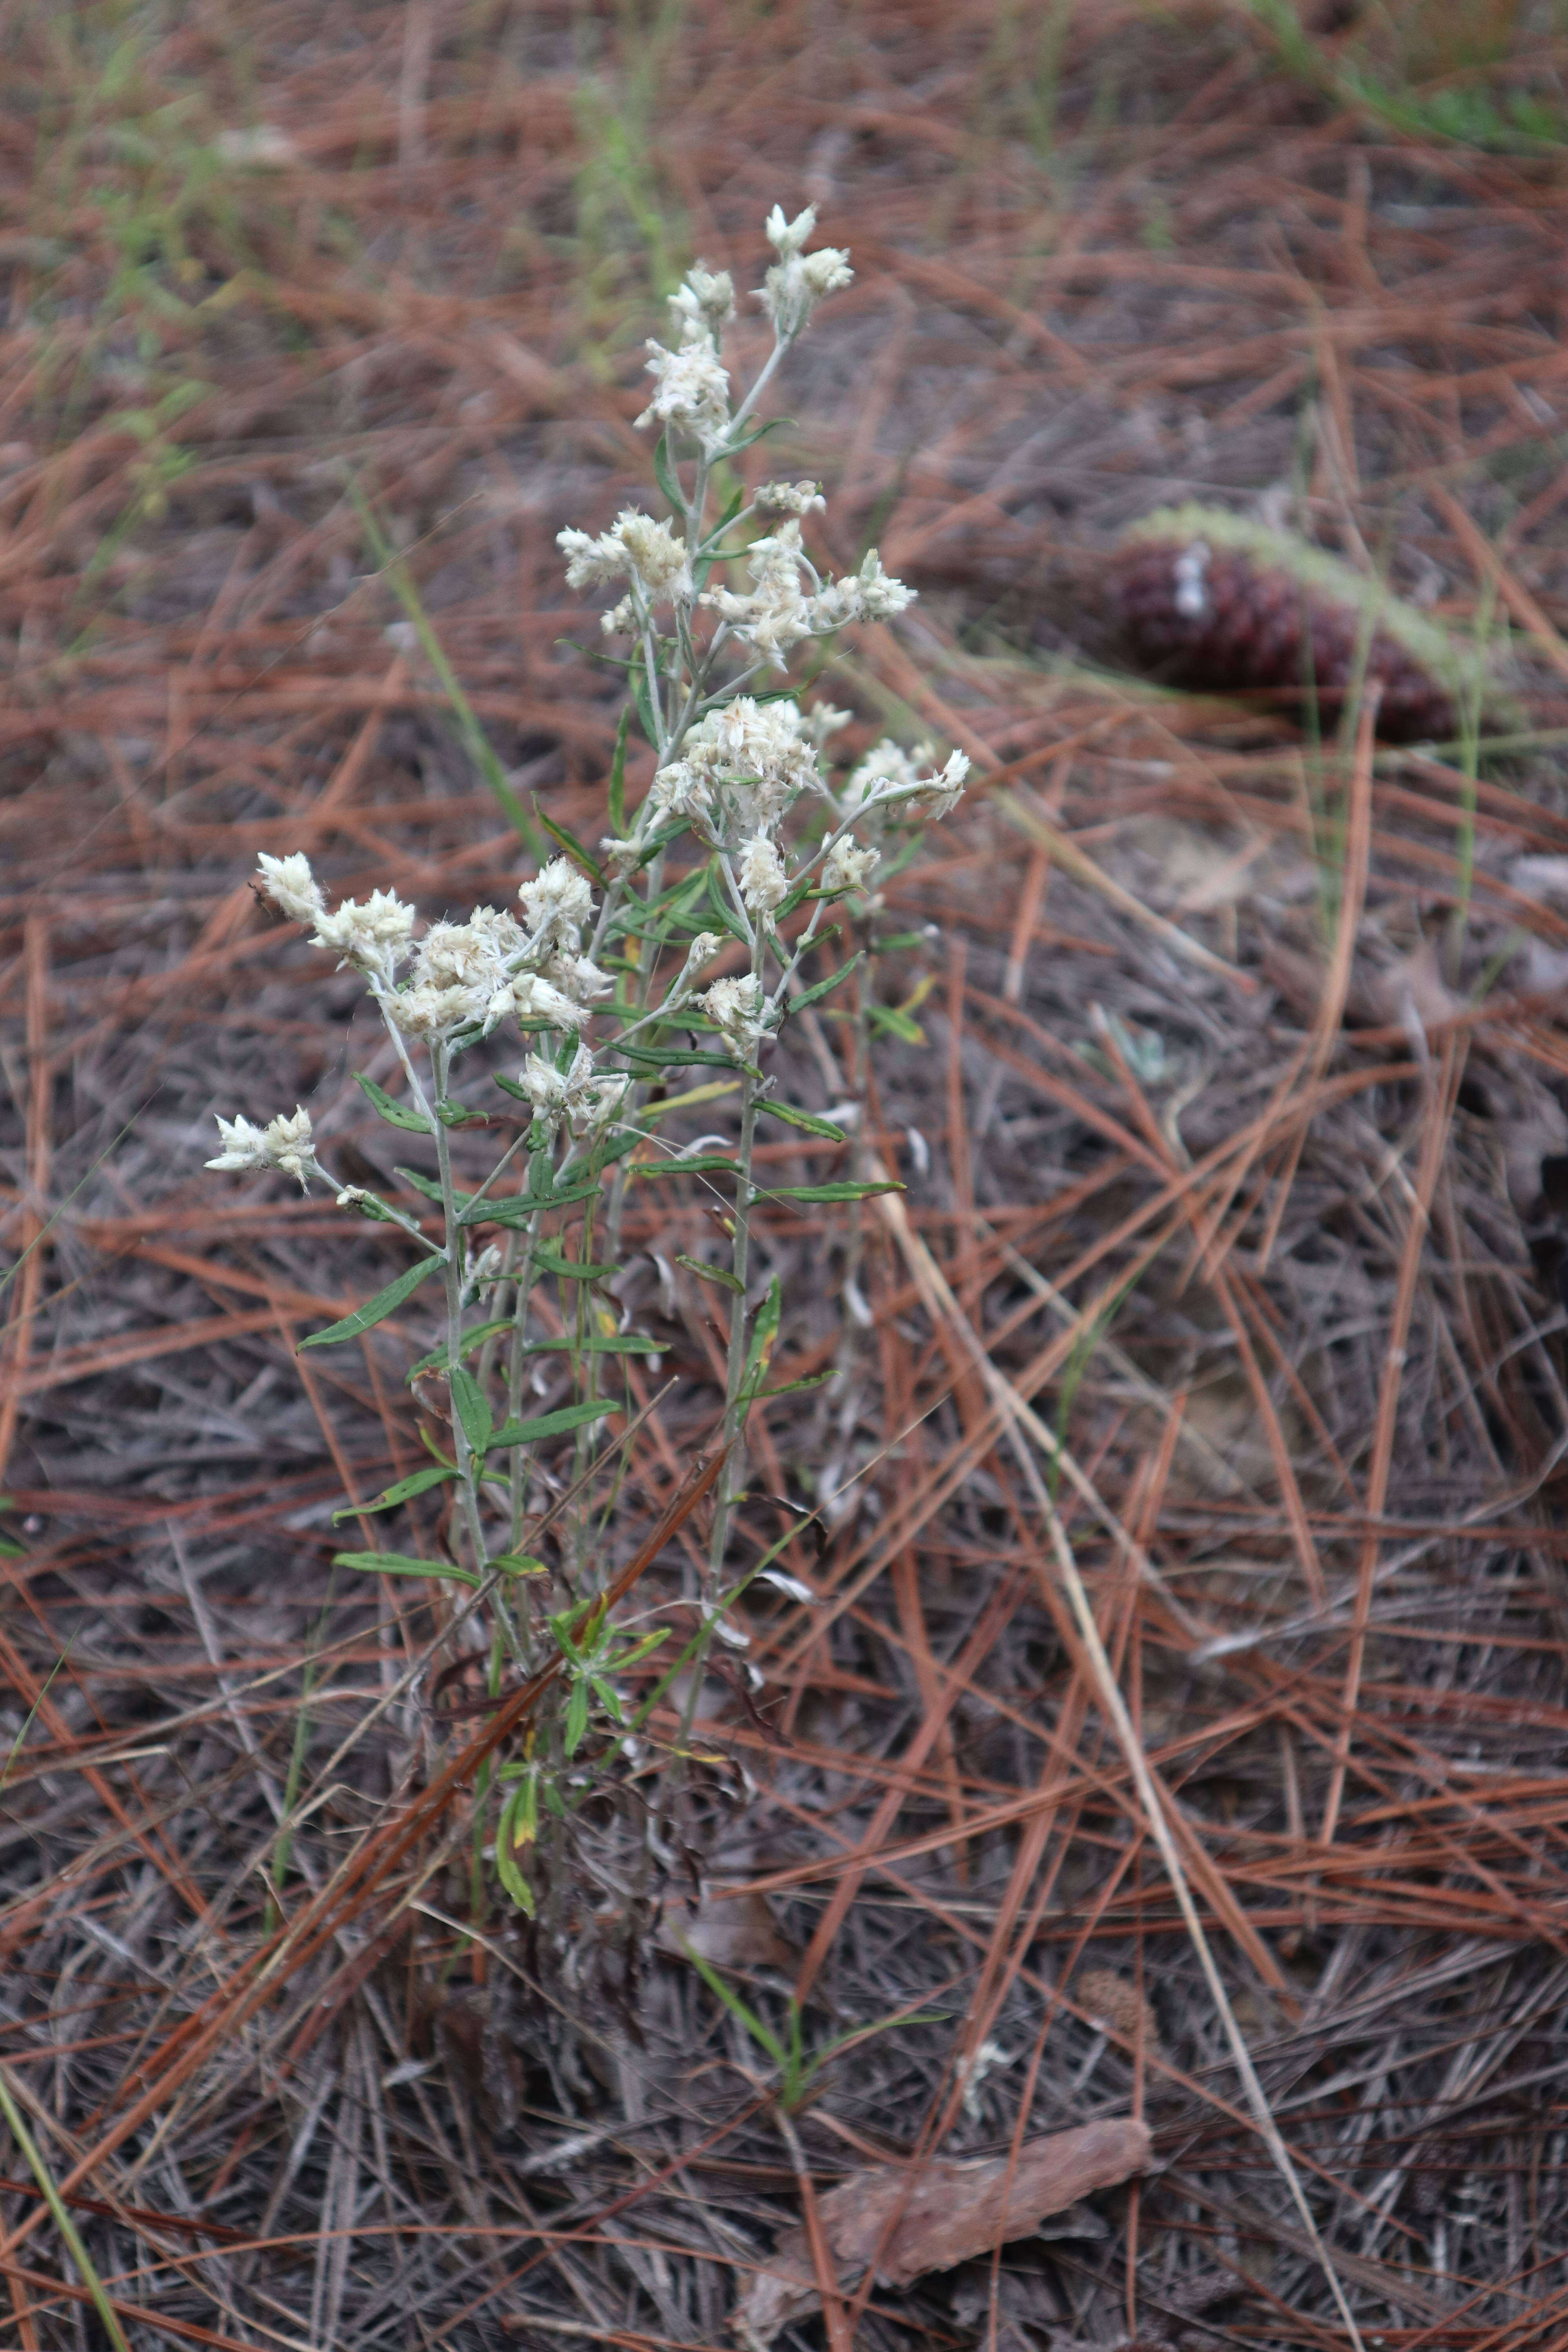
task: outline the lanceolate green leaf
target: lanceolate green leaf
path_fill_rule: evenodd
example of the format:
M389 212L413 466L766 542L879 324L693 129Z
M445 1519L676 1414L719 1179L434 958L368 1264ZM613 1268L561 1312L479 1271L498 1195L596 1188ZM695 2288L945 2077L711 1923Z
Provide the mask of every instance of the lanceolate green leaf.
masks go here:
M859 951L837 971L796 995L786 998L784 1011L786 1019L824 998L841 984L863 960L863 951Z
M492 1453L573 1430L595 1420L626 1409L614 1400L583 1402L531 1420L508 1422L491 1436L486 1451Z
M302 1349L345 1342L357 1338L397 1309L424 1280L442 1265L443 1259L434 1255L405 1270L373 1298L346 1317L300 1342Z
M473 1451L482 1454L490 1439L494 1424L490 1404L476 1377L459 1363L451 1370L449 1377L453 1400L461 1425Z
M770 1097L760 1105L760 1108L790 1125L840 1144L848 1140L846 1131L830 1120L807 1113L786 1102Z
M374 1079L364 1073L354 1073L354 1081L381 1118L394 1127L408 1131L430 1134L434 1131L430 1122L423 1114L394 1100Z
M612 835L619 838L626 835L625 779L626 755L629 724L629 706L624 706L621 713L608 782L607 797L607 813Z
M473 1572L447 1561L422 1559L402 1554L363 1551L339 1553L333 1557L333 1565L373 1572L456 1580L476 1588L480 1580Z
M760 1197L805 1203L825 1203L855 1201L890 1192L902 1192L907 1189L901 1182L888 1181L828 1182L813 1186L771 1188L760 1192Z
M455 1471L441 1465L430 1465L396 1482L370 1502L344 1507L331 1514L333 1525L344 1519L393 1508L448 1480L456 1475Z

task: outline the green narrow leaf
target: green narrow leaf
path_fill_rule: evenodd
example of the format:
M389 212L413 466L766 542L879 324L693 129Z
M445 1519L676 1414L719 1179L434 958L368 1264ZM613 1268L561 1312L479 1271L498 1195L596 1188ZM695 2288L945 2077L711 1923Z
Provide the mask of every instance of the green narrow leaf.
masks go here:
M713 918L731 936L745 945L749 945L744 932L723 894L717 866L711 864L708 870L708 899Z
M300 1342L301 1349L337 1344L357 1338L402 1306L418 1286L443 1264L443 1258L432 1256L405 1270L374 1297L347 1317Z
M625 1409L615 1401L594 1401L578 1402L529 1421L509 1421L492 1435L486 1449L487 1454L542 1439L580 1427L591 1422Z
M475 1126L486 1126L490 1122L487 1114L446 1101L438 1101L435 1107L437 1117L447 1129Z
M662 1177L721 1172L736 1174L739 1163L731 1158L714 1154L698 1154L686 1159L661 1161L632 1162L629 1173L651 1181Z
M487 1570L500 1570L509 1574L526 1576L544 1575L549 1572L547 1564L531 1555L505 1553L491 1557L487 1562Z
M793 1126L836 1142L842 1143L849 1140L846 1131L830 1120L805 1112L788 1103L770 1098L759 1105L759 1108Z
M629 729L630 705L623 707L618 724L615 750L608 780L607 815L612 835L619 839L626 835L625 777L626 746Z
M369 1502L339 1509L332 1514L332 1523L395 1507L454 1476L455 1471L441 1465L430 1465L401 1479Z
M567 1757L573 1756L585 1733L588 1715L588 1689L586 1681L580 1676L573 1683L567 1707L564 1733L564 1751Z
M410 1109L394 1100L368 1074L355 1072L354 1081L381 1118L392 1126L407 1131L432 1134L434 1130L429 1120L417 1111Z
M755 1402L759 1402L815 1389L833 1380L837 1375L836 1368L816 1375L809 1376L772 1388L759 1391Z
M873 1181L854 1181L830 1182L813 1186L784 1187L759 1190L759 1197L805 1203L825 1203L855 1201L890 1192L904 1192L907 1188L896 1180Z
M539 805L536 794L533 801L534 814L538 822L574 864L586 873L602 892L605 887L605 878L601 867L567 830L550 818Z
M640 663L629 672L629 679L640 723L648 744L658 750L658 734L654 715L653 704L645 663Z
M722 1286L738 1295L743 1296L745 1286L729 1269L714 1265L710 1265L687 1255L677 1254L676 1263L692 1272L700 1278Z
M678 512L685 513L685 501L668 451L668 433L661 434L653 454L653 467L657 482L668 501Z
M537 1244L532 1255L533 1265L541 1272L566 1279L583 1281L606 1280L618 1270L614 1261L598 1264L579 1262L552 1248L547 1244Z
M489 1320L469 1328L463 1337L460 1353L465 1358L487 1340L510 1331L514 1326L510 1317ZM447 1362L447 1346L444 1343L417 1360L410 1369L405 1378L409 1382L423 1374L434 1370L446 1370Z
M342 1552L333 1556L332 1565L373 1572L432 1578L459 1581L476 1588L480 1580L473 1572L447 1561L422 1559L398 1553L366 1552Z
M476 1454L483 1454L491 1438L494 1423L490 1404L476 1377L460 1364L452 1369L449 1377L454 1404L469 1445Z
M786 1019L802 1010L820 1001L840 985L864 959L864 953L861 950L837 971L794 997L786 997L784 1011Z
M868 1008L868 1020L873 1034L895 1035L904 1042L915 1045L923 1045L927 1042L926 1034L918 1023L900 1008L873 1005Z
M739 441L729 444L722 454L727 457L740 454L771 432L783 426L795 425L795 420L781 416L770 419L754 428Z
M609 1047L633 1065L633 1075L644 1075L666 1068L712 1067L732 1072L744 1068L726 1054L704 1050L671 1048L668 1050L642 1047L626 1044Z

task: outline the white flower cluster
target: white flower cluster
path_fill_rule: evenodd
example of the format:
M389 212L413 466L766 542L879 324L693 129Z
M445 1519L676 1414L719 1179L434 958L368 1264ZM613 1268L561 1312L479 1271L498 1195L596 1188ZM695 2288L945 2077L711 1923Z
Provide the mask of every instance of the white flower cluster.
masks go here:
M579 1045L570 1067L563 1073L543 1056L530 1054L521 1073L521 1082L538 1114L545 1119L566 1118L574 1137L580 1139L601 1130L616 1114L630 1082L626 1074L595 1076L594 1056L585 1045Z
M375 892L363 906L350 899L330 911L306 857L297 854L282 859L261 856L259 878L264 890L293 919L312 925L312 941L363 971L380 1005L400 1032L434 1045L476 1024L487 1032L506 1017L562 1029L580 1028L612 982L582 951L582 935L595 910L587 879L564 857L555 858L519 890L527 927L505 911L482 905L464 923L434 922L416 945L412 941L417 910L390 893ZM412 964L405 983L396 984L397 967L412 950Z
M810 481L790 483L776 481L763 484L754 493L753 503L760 511L784 514L800 518L810 512L826 509L820 483Z
M716 1025L726 1047L738 1062L751 1063L767 1027L767 1009L760 982L753 972L718 980L694 1000L695 1005Z
M579 589L628 578L633 593L601 619L605 634L639 627L645 613L659 604L689 599L694 587L686 546L665 521L629 509L623 510L610 530L595 537L574 528L557 533L557 544L567 557L566 576L569 586Z
M649 795L653 814L659 818L684 816L731 842L774 830L784 813L803 791L820 787L816 745L796 705L787 698L761 704L750 696L740 696L700 720L687 734L680 757L657 772Z
M834 632L851 622L893 618L912 602L917 593L884 572L878 551L869 551L858 572L822 584L803 549L797 512L783 522L773 533L756 539L746 551L751 584L748 593L721 588L705 592L699 601L715 613L754 654L783 670L794 647L806 638ZM809 575L810 588L803 581L803 572Z
M891 739L884 738L856 765L837 796L846 814L873 807L900 806L920 816L938 821L951 814L962 796L971 763L964 752L953 751L940 772L922 775L921 769L934 762L935 746L924 741L909 752Z
M766 273L763 286L759 291L763 306L782 341L792 341L802 331L817 302L826 295L847 287L853 280L847 250L825 247L808 255L803 250L816 224L816 207L808 206L792 221L787 221L781 207L775 205L764 226L767 236L779 257Z
M325 1176L314 1155L310 1114L298 1105L292 1117L279 1115L263 1130L241 1116L230 1120L216 1116L222 1151L205 1164L211 1170L240 1172L276 1171L297 1180L304 1190L312 1177Z

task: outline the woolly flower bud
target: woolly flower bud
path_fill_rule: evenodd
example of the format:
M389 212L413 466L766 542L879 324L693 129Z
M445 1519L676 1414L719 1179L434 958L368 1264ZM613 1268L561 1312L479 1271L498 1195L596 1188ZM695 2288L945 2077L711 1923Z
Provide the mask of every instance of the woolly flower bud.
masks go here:
M867 618L888 619L901 614L915 599L918 592L907 587L903 582L889 575L883 570L879 551L874 548L868 551L857 575L862 609Z
M719 979L694 1001L719 1030L730 1053L739 1061L748 1060L759 1043L763 1031L763 1001L760 982L753 973Z
M648 406L636 421L640 429L656 421L684 430L697 439L706 454L712 454L727 438L731 425L729 375L709 341L688 341L673 352L649 339L647 370L655 376L657 387Z
M690 940L687 952L687 961L689 968L696 969L711 961L727 942L721 935L704 931L698 934Z
M565 950L558 951L550 958L545 968L545 975L549 982L575 1004L586 1005L609 992L615 984L610 976L585 956Z
M826 503L820 483L804 480L792 484L780 481L764 483L754 492L754 503L760 510L800 517L816 510L825 510Z
M781 205L775 203L764 225L764 233L782 260L798 257L816 225L817 215L816 205L808 205L792 221L786 219Z
M680 759L660 769L655 776L649 795L657 815L679 816L696 822L706 821L711 811L711 794L707 782L691 761Z
M689 594L692 584L684 541L675 536L667 522L633 509L623 509L610 529L596 538L577 529L559 531L556 543L567 557L566 577L569 587L582 589L630 576L636 580L651 604ZM612 628L629 627L636 618L630 600L624 600L605 620Z
M780 258L767 272L759 296L780 337L791 340L804 329L816 302L826 295L847 286L853 279L847 250L825 247L808 256L804 253L805 242L816 226L816 209L809 206L792 221L786 221L781 207L775 205L764 228Z
M812 742L819 748L824 747L830 737L853 722L855 714L849 710L837 709L828 703L821 702L804 714L805 729Z
M416 910L392 892L374 891L365 903L345 900L332 912L322 911L315 919L313 944L336 953L341 961L389 976L411 941Z
M654 604L689 593L692 584L684 541L675 536L667 521L628 509L618 518L616 528L633 571Z
M583 927L593 918L593 894L588 880L565 856L558 856L549 861L537 877L521 885L518 895L526 915L535 949L542 944L575 950L579 944Z
M767 835L760 834L742 843L740 852L739 885L744 903L752 912L772 912L788 893L788 881L777 845Z
M596 1078L593 1055L586 1046L580 1044L569 1069L563 1074L542 1055L530 1055L521 1074L521 1085L541 1118L554 1118L566 1114L574 1136L582 1137L605 1125L619 1106L628 1082L624 1073Z
M289 919L300 922L313 922L325 909L325 901L308 858L300 852L280 858L263 853L258 856L258 878L261 888Z
M538 1023L559 1029L579 1028L588 1017L586 1010L552 983L533 973L519 973L510 984L510 1008L520 1022Z
M625 879L636 871L644 855L643 847L634 839L603 835L598 843L603 861L613 879Z
M311 1177L323 1175L314 1155L310 1117L298 1105L292 1117L279 1115L262 1130L241 1116L230 1121L216 1114L223 1148L219 1155L205 1163L209 1169L224 1171L277 1171L295 1178L304 1190Z
M964 753L956 750L951 754L940 774L921 781L911 803L919 813L934 820L944 818L958 805L972 764Z
M717 343L721 328L735 317L733 281L727 271L710 272L701 261L696 262L683 283L668 299L683 343L705 337Z
M848 889L863 889L879 861L880 852L874 847L865 847L857 844L851 836L846 836L836 843L824 865L821 879L822 889L829 892Z

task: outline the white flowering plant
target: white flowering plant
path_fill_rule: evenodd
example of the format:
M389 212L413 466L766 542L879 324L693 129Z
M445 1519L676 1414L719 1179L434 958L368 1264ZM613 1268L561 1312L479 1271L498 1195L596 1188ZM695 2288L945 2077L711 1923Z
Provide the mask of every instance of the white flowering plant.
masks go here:
M374 1299L302 1344L314 1348L359 1338L437 1276L445 1295L444 1338L409 1377L449 1406L450 1442L427 1439L431 1463L341 1517L402 1509L436 1492L449 1505L443 1558L373 1551L339 1554L342 1565L467 1585L489 1625L492 1692L507 1668L558 1667L559 1717L531 1731L525 1766L508 1766L495 1853L500 1885L525 1910L534 1900L522 1864L565 1763L595 1736L620 1753L629 1734L613 1676L659 1647L657 1632L620 1649L605 1618L602 1530L582 1504L611 1418L631 1409L609 1386L615 1362L656 1352L614 1300L627 1184L694 1178L721 1197L729 1263L681 1260L721 1294L730 1315L725 1392L700 1632L658 1685L686 1666L690 1717L703 1652L748 1577L726 1581L726 1544L747 1416L760 1393L782 1315L779 1285L757 1280L752 1223L759 1199L826 1205L889 1188L881 1173L763 1192L753 1172L758 1121L772 1118L830 1143L847 1143L847 1129L782 1097L767 1062L783 1024L839 987L860 958L807 978L837 907L865 914L893 830L952 809L967 775L963 753L923 763L885 742L835 786L822 750L849 714L802 706L788 668L798 649L858 622L894 618L913 598L871 551L853 573L834 577L808 552L804 529L825 500L813 481L732 487L761 396L820 299L851 282L845 252L808 247L816 214L773 211L764 226L774 257L757 295L773 329L773 350L743 397L732 394L722 342L736 306L730 275L697 264L671 299L675 340L648 345L654 392L638 424L661 428L652 465L668 515L626 508L604 532L561 531L568 584L616 592L602 623L630 689L605 794L608 830L592 850L550 826L563 850L520 886L518 913L480 906L464 921L428 922L390 890L331 906L304 856L261 856L261 892L362 980L382 1019L404 1084L396 1098L366 1073L357 1081L375 1113L434 1153L434 1174L402 1169L407 1198L344 1187L339 1205L399 1230L416 1255ZM214 1168L323 1181L307 1111L260 1127L223 1117ZM706 1074L686 1099L738 1095L734 1147L676 1149L657 1139L671 1071ZM451 1131L488 1120L473 1094L493 1084L519 1107L514 1139L475 1189L458 1186ZM572 1431L578 1454L568 1496L540 1514L536 1451ZM652 782L634 812L626 808L626 751L633 713L655 757ZM515 1076L463 1058L487 1038L523 1041ZM541 1364L563 1358L569 1395L531 1413ZM544 1519L557 1531L555 1568L535 1556Z

